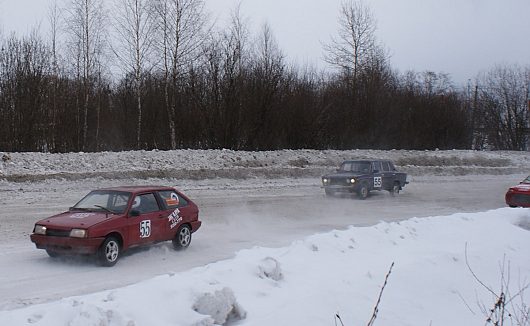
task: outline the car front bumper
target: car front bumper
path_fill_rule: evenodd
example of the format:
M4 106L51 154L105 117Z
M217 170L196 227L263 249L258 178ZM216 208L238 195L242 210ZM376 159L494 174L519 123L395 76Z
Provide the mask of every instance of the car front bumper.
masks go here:
M526 193L512 192L508 192L505 197L505 202L506 200L507 205L511 206L526 207L530 207L530 194Z
M35 244L38 249L44 249L53 251L58 253L69 254L92 254L96 253L98 249L105 239L106 238L82 238L62 237L50 236L35 234L31 234L30 237L31 241Z
M326 190L326 191L333 192L348 192L352 193L353 192L357 192L359 188L359 184L352 184L350 185L330 185L322 186L320 187Z

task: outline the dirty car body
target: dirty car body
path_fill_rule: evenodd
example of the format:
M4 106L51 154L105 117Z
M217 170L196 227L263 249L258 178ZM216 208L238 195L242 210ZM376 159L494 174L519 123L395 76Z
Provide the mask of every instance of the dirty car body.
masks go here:
M505 195L505 200L508 206L513 207L530 207L530 175L520 183L520 184L509 188Z
M189 246L191 239L191 234L199 229L201 222L198 215L199 211L197 205L180 191L172 187L158 186L124 186L118 187L93 190L66 212L37 221L30 237L32 242L40 249L45 249L51 257L63 255L80 254L96 255L101 265L111 266L116 263L122 252L133 247L147 245L172 239L175 249L183 249Z
M336 172L322 176L322 186L328 196L334 195L340 193L357 193L360 199L366 199L370 191L377 190L387 190L393 195L397 194L409 182L405 181L407 177L406 173L398 172L392 162L388 160L352 160L350 161L344 161Z

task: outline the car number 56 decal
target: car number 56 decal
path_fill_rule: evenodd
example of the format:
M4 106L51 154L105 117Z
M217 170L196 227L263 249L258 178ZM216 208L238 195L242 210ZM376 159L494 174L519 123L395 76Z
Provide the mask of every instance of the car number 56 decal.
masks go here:
M382 185L382 177L374 177L374 188L380 188Z
M140 237L143 238L148 238L151 234L151 221L149 220L144 220L140 222Z

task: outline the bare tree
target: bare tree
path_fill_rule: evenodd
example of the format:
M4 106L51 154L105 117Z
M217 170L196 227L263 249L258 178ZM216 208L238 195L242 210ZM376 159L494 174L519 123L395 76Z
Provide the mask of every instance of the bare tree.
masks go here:
M88 118L90 103L90 90L93 85L98 79L98 72L100 69L102 58L106 45L106 19L104 12L103 0L71 0L68 10L68 17L67 21L70 45L74 58L74 65L76 72L76 77L82 82L82 103L78 103L78 107L82 105L82 141L81 148L87 149Z
M248 138L255 149L259 148L258 142L264 145L268 141L270 143L265 146L272 146L273 137L271 137L270 130L274 120L278 116L274 109L279 99L282 95L280 89L285 67L284 62L284 56L278 46L271 29L268 24L263 24L261 32L256 41L256 50L254 54L253 71L254 85L252 97L255 103L250 110L250 121L254 120L253 126L249 131Z
M483 119L481 123L484 127L488 139L489 145L496 149L517 150L526 150L527 135L529 116L528 104L530 87L530 68L524 68L517 66L497 66L488 72L481 75L477 81L477 105L475 117Z
M175 119L177 115L177 94L179 80L186 74L186 68L196 60L201 54L202 44L204 40L203 34L206 23L206 19L203 0L156 0L157 26L157 34L161 36L157 40L158 53L162 56L162 70L164 77L165 92L164 90L165 103L168 116L168 123L172 150L177 147Z
M150 71L153 65L152 60L152 54L154 42L154 33L153 8L151 5L152 0L121 0L117 5L115 23L117 35L116 43L118 44L114 51L124 67L125 72L132 72L134 80L134 88L136 100L137 116L137 128L136 145L139 150L141 146L142 120L142 84L145 73Z
M59 32L61 28L62 20L62 10L58 5L57 0L54 0L50 5L48 9L48 19L50 27L51 53L52 58L51 95L51 109L50 128L47 130L50 134L50 143L49 145L51 150L55 151L56 145L55 140L57 113L57 96L59 84L58 81L59 77L58 52L58 46Z
M330 43L324 45L325 55L325 60L329 63L338 67L346 72L347 74L352 76L355 83L360 71L366 63L367 65L374 55L381 55L381 49L377 46L375 34L376 26L376 21L370 8L361 0L350 0L342 3L340 11L338 37L332 37Z

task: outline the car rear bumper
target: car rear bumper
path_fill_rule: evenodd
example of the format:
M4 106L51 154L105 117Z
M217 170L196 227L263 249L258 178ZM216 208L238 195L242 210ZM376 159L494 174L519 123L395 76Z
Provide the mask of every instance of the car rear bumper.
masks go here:
M196 221L190 222L191 227L192 231L192 233L198 230L202 224L202 222L198 220Z
M30 237L31 241L35 244L38 249L44 249L53 251L58 253L69 254L92 254L96 253L101 244L106 238L82 238L60 237L32 234Z

